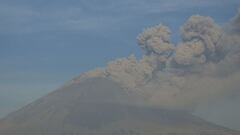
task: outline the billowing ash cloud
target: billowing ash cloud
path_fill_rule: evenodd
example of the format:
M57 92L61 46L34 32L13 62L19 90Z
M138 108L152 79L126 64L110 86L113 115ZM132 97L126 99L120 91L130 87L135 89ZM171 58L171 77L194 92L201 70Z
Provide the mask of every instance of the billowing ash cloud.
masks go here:
M240 84L240 13L238 13L227 25L226 27L222 28L214 22L214 20L209 17L200 16L198 15L190 17L187 21L181 28L182 41L176 45L170 42L170 36L171 33L168 27L161 24L145 29L137 38L138 43L144 53L143 57L139 60L133 55L126 58L121 58L111 62L109 62L107 67L103 69L98 69L85 73L78 78L74 79L72 83L77 83L82 80L94 77L102 77L109 78L117 82L127 91L135 93L142 98L144 105L154 106L168 108L190 110L200 104L203 104L217 99L226 97L236 92L239 92Z
M197 15L198 16L192 16L184 25L181 29L183 43L179 44L176 50L175 61L179 64L185 65L200 64L207 62L207 60L210 60L215 59L216 52L219 48L219 43L223 33L222 32L219 26L209 17L205 17Z
M145 54L144 55L143 61L147 60L147 61L151 63L154 68L164 68L171 57L175 48L173 44L171 44L170 40L170 36L171 32L169 28L161 24L145 29L137 38L137 40L139 45L142 49Z
M239 10L237 15L234 17L230 23L231 23L229 27L230 27L230 31L233 33L235 33L240 34L240 10Z
M163 25L159 24L159 25L152 27L148 28L142 33L137 37L138 41L138 42L140 46L146 54L147 55L156 54L154 55L162 56L166 56L166 57L170 55L170 54L174 48L172 44L170 42L170 35L171 33L169 28Z

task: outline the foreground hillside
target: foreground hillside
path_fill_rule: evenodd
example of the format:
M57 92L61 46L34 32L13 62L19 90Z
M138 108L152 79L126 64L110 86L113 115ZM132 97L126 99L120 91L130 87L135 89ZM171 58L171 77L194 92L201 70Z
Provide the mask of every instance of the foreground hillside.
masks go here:
M11 114L0 122L0 134L3 135L239 135L240 133L212 124L190 114L180 111L162 109L126 104L128 102L138 102L137 96L127 92L116 83L108 79L102 78L95 78L93 79L89 79L77 84L72 84L56 91L23 108L20 110Z

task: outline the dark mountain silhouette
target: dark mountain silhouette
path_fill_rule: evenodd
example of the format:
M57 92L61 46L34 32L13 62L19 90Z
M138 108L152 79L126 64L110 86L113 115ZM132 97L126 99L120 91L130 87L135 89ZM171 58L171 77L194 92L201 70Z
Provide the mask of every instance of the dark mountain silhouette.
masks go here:
M137 103L142 101L136 97L138 96L128 92L122 88L117 83L105 78L92 78L76 84L72 84L59 89L19 110L9 115L0 121L0 135L239 135L240 133L208 122L190 114L182 111L162 109L131 104L128 103Z

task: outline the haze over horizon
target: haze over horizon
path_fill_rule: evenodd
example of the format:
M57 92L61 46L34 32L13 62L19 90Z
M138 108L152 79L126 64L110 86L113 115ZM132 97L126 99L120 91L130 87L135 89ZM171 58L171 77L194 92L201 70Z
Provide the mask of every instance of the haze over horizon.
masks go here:
M178 43L180 38L179 29L190 16L197 14L204 16L210 16L219 24L223 26L235 15L240 5L240 2L234 0L229 2L215 0L210 2L208 1L167 1L163 0L157 1L123 1L113 2L106 0L104 2L92 1L54 1L31 2L27 0L19 2L17 1L6 1L1 1L0 16L4 21L0 23L0 36L1 44L0 53L1 57L0 70L0 117L4 116L8 113L15 110L57 88L74 77L86 71L99 67L103 67L110 61L120 57L125 57L134 54L139 58L141 57L141 52L136 43L135 37L141 32L143 28L161 23L170 27L173 35L172 38L173 43ZM214 122L231 128L240 130L239 116L240 110L238 106L240 99L239 93L221 101L208 106L204 106L198 109L197 114Z

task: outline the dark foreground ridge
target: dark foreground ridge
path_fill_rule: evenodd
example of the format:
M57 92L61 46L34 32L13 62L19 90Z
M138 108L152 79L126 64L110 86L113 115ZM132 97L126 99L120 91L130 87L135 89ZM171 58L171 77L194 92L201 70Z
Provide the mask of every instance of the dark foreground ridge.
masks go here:
M102 78L92 78L77 84L72 84L56 91L9 115L0 122L0 135L240 135L240 133L208 122L185 112L165 109L159 109L150 107L127 104L133 102L140 102L136 95L127 92L116 83L108 79Z

